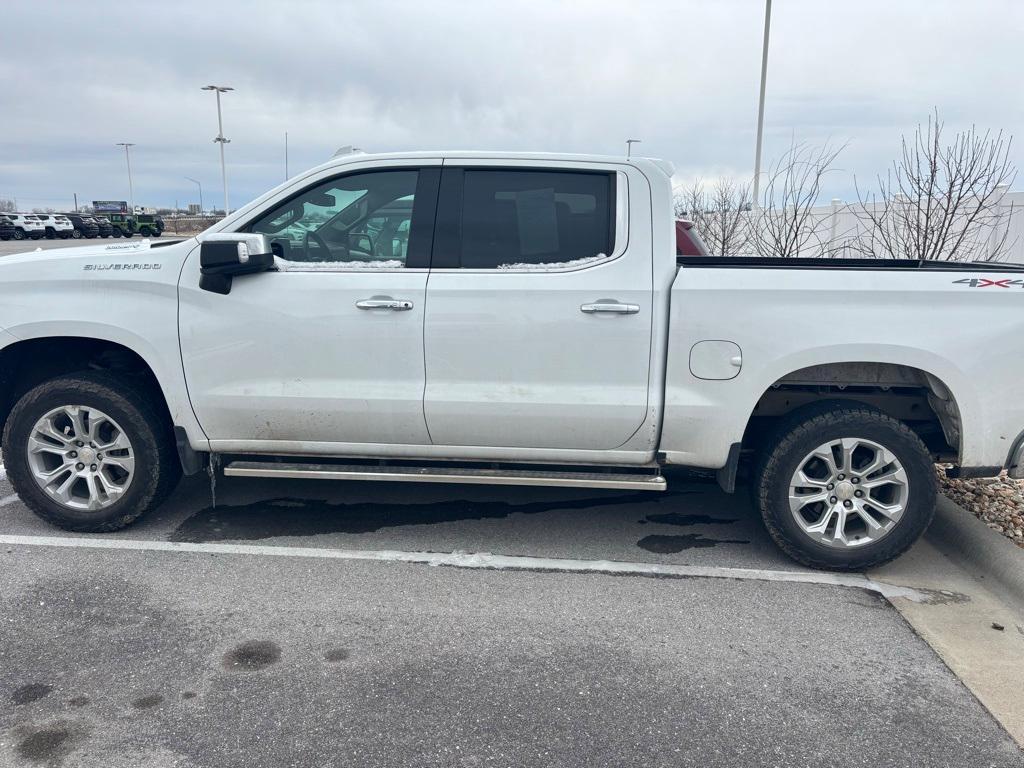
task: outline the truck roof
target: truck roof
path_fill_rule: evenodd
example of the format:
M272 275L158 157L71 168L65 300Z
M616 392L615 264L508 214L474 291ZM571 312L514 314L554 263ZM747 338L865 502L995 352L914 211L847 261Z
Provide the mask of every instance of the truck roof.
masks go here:
M608 155L539 152L448 149L449 150L425 150L385 153L367 153L356 151L347 154L337 155L322 165L318 169L371 160L409 160L442 158L446 160L481 160L505 159L519 161L578 162L632 164L638 167L654 168L670 177L674 172L674 167L671 162L662 159L636 156L629 157Z

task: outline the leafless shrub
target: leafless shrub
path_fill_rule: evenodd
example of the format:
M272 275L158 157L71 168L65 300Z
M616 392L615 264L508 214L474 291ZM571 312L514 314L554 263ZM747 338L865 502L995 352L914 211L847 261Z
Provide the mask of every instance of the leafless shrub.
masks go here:
M697 179L676 198L676 216L689 218L706 245L710 254L716 256L736 255L746 249L750 240L749 211L751 207L750 187L746 185L738 184L728 179L722 178L715 183L710 192L706 192L701 181Z
M913 138L902 137L902 153L884 177L877 177L878 192L862 196L858 187L859 215L868 230L855 247L867 256L922 260L999 260L1013 244L1007 242L1009 227L1000 227L1013 212L1002 207L1003 198L1016 176L1017 169L1009 159L1012 137L989 131L980 132L974 127L954 135L950 143L944 145L942 137L944 125L937 110L924 126L918 125Z
M843 148L826 145L819 147L794 143L771 167L763 191L760 209L751 230L751 244L758 255L764 257L828 256L828 241L819 230L817 221L812 210L820 197L823 180Z

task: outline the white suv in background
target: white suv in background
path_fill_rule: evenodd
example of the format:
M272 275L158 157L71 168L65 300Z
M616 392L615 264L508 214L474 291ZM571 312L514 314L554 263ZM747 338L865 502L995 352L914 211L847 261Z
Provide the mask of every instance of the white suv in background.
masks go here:
M45 234L45 225L36 214L9 213L3 214L11 221L15 228L14 239L19 240L28 239L41 239Z
M72 238L74 231L74 227L72 223L66 216L59 214L52 214L40 213L34 215L43 223L45 236L49 239L59 238L63 239Z

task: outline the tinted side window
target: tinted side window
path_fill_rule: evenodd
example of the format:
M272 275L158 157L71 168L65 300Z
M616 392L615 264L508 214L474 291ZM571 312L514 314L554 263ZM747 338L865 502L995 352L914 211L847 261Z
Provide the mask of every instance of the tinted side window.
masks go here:
M612 253L614 241L613 190L613 174L603 173L466 169L464 175L461 226L461 267L466 268L528 269L538 265L567 265L605 258Z

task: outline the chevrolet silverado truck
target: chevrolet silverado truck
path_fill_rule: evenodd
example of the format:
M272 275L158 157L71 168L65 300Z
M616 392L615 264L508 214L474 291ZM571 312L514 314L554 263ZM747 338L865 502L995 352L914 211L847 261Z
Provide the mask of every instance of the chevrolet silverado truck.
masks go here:
M537 485L661 491L677 466L711 470L726 491L734 491L741 464L767 529L786 554L812 568L865 569L900 555L923 533L933 515L937 489L934 462L948 462L960 476L1024 475L1024 376L1016 350L1024 337L1024 268L1020 265L677 256L670 164L652 159L474 152L427 152L380 155L349 154L298 176L238 210L197 237L173 243L140 242L54 250L0 258L0 413L3 456L13 487L36 515L67 530L97 532L117 530L163 502L183 474L204 470L229 476Z

